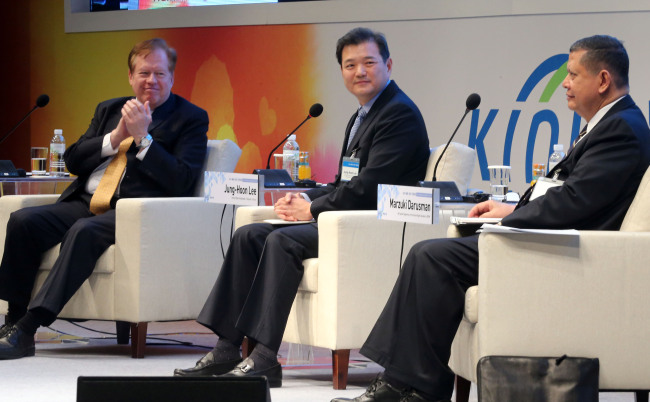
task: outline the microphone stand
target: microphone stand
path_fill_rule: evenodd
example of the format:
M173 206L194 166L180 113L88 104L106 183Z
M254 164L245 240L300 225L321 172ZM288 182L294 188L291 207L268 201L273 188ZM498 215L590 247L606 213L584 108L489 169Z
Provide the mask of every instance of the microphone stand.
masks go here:
M267 161L266 169L270 169L270 160L272 156L274 151L281 145L293 134L308 120L313 116L309 115L303 120L303 121L276 146L273 148L269 154Z
M0 140L0 144L7 138L30 116L32 112L36 110L39 106L37 105L35 105L27 115L17 124Z
M457 131L464 120L464 119L471 109L467 108L465 112L453 133L440 155L435 165L433 175L432 181L437 181L436 174L438 165L442 158L442 157L453 139Z

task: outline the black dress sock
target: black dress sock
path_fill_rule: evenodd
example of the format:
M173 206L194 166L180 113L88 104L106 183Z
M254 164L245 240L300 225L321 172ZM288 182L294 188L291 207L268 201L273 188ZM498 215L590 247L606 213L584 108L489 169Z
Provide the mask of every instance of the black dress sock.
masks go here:
M212 351L215 361L220 362L224 361L236 360L241 359L240 348L239 346L224 338L219 338L215 346Z
M250 356L254 363L254 367L256 371L263 370L269 368L278 364L277 357L277 351L269 348L261 343L257 343Z
M28 334L35 334L37 330L41 325L38 319L35 315L28 311L15 325L24 332Z
M15 325L24 332L28 334L35 334L37 330L40 326L46 326L51 324L56 318L56 314L42 308L36 308L28 311Z
M26 314L27 310L27 306L19 305L15 303L9 302L8 305L8 312L5 319L5 323L10 324L15 324Z

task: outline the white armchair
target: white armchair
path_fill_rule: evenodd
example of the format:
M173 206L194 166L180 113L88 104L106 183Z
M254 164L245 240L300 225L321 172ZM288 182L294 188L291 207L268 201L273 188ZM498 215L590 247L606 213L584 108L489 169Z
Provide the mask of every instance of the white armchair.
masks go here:
M632 204L619 231L579 231L579 237L571 238L558 235L505 234L483 233L479 239L479 285L467 290L465 305L465 313L453 343L449 365L457 375L473 382L477 381L476 366L481 357L491 355L558 356L565 354L572 356L597 357L600 361L599 386L601 390L628 390L636 392L637 401L647 401L650 382L650 282L645 253L650 245L650 168L645 175ZM456 393L468 396L468 383L458 380L466 389Z
M119 199L116 208L116 241L99 259L93 273L66 305L59 316L65 318L107 320L130 323L132 356L140 358L144 356L147 323L153 321L187 320L196 318L217 276L222 263L219 224L222 205L204 202L202 175L194 197ZM210 140L204 170L233 172L241 154L239 147L231 140ZM23 207L51 203L57 199L58 195L0 196L0 256L3 252L6 226L11 212ZM58 255L58 244L45 254L37 276L34 293L41 287ZM2 302L1 308L6 310L6 303Z
M377 220L377 211L331 211L320 214L318 222L319 232L319 257L303 261L304 274L289 317L283 340L289 342L331 349L333 361L333 385L335 389L346 389L350 349L360 348L370 332L392 290L401 266L401 260L413 244L427 238L444 237L450 216L455 215L466 216L466 209L447 209L440 212L440 225L409 224L406 229L403 250L401 244L403 223ZM454 180L464 194L470 181L475 161L475 151L461 144L452 143L439 164L437 177L441 180ZM276 217L272 206L264 207L241 207L237 210L235 227ZM426 178L430 180L442 146L431 151Z

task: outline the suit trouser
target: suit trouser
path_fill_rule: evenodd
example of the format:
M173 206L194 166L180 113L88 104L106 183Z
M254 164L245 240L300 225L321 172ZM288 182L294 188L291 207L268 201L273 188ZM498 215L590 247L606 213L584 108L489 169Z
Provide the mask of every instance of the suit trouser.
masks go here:
M0 268L0 298L21 307L29 305L29 309L42 308L56 316L94 270L96 262L104 251L115 242L115 210L112 209L101 215L95 217L89 210L87 201L79 198L48 205L24 208L11 214L7 227L4 252ZM58 243L61 243L60 253L43 285L30 303L30 299L38 269L44 253ZM51 323L41 323L46 326Z
M407 256L397 281L386 305L360 352L385 368L387 375L439 399L451 399L454 385L454 374L448 366L451 345L463 315L465 293L467 288L478 283L478 235L464 238L428 240L415 244Z
M287 226L278 226L262 223L243 226L236 231L230 244L218 278L197 320L221 337L240 344L245 336L257 341L273 350L279 349L290 311L303 275L302 259L318 257L318 225L313 223Z

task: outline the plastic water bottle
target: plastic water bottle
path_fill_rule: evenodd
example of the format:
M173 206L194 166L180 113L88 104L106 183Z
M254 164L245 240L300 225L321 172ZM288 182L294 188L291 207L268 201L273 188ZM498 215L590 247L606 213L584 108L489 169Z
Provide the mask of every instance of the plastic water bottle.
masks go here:
M299 146L295 140L297 135L293 134L288 139L284 145L283 150L283 169L287 170L290 176L293 181L297 181L298 179Z
M565 155L563 151L563 144L555 144L553 150L554 148L554 151L549 158L548 165L548 170L549 172L563 159Z
M49 156L50 164L50 176L65 176L65 169L64 154L66 147L65 140L62 134L62 129L54 129L54 135L50 143L50 158Z

